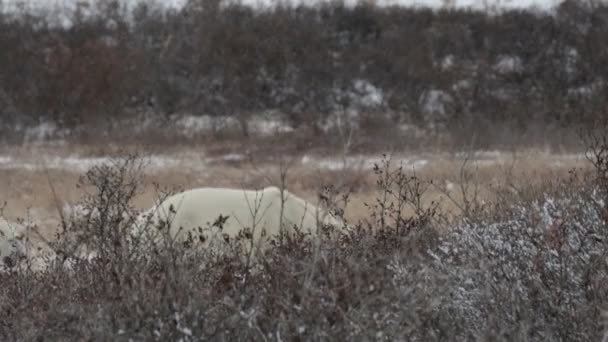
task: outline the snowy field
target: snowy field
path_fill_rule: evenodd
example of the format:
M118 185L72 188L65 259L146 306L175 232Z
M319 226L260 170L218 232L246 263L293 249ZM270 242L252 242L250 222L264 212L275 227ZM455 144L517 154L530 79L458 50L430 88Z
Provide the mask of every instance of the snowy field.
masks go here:
M562 1L556 0L447 0L377 0L372 2L381 6L401 6L420 7L441 8L446 6L464 8L469 8L482 10L487 9L528 9L535 8L541 10L550 10ZM75 9L79 3L87 3L80 0L5 0L4 4L7 10L14 10L20 7L35 10L58 8ZM325 0L241 0L241 3L256 7L269 7L279 3L296 5L320 3ZM187 2L187 0L168 0L164 1L156 0L122 0L121 2L131 8L135 7L139 3L144 2L158 4L167 8L178 9L182 8ZM344 0L344 4L351 5L356 4L358 0Z
M562 1L558 0L369 0L375 4L381 6L399 6L437 9L442 8L464 8L492 12L515 9L523 9L535 11L552 11ZM62 26L67 27L71 25L71 15L76 8L80 6L81 12L86 16L95 14L96 0L85 1L79 0L6 0L1 3L3 13L19 13L48 14L52 23L56 20ZM119 0L128 13L140 3L149 3L170 10L181 10L188 0ZM278 4L289 4L295 6L303 4L308 5L321 3L327 0L240 0L240 3L258 8L270 8ZM357 4L360 0L343 0L348 7Z
M75 155L61 156L35 153L28 155L9 154L0 154L0 169L7 170L26 170L30 171L53 170L73 172L84 172L94 166L110 161L112 157L108 156L89 156ZM187 151L175 154L156 154L147 156L147 169L151 172L158 172L172 169L178 167L183 170L194 171L203 171L212 166L224 165L247 164L249 160L247 154L231 153L220 156L207 156L203 153ZM466 152L410 155L392 155L392 162L396 165L400 165L409 170L421 171L439 161L463 162L467 159L472 165L487 167L507 163L512 159L512 154L499 151L478 151L471 153ZM304 155L295 159L296 165L307 168L334 171L346 170L355 168L370 171L374 165L382 160L381 156L371 155L362 155L323 157L308 155ZM585 162L586 158L583 153L559 154L541 153L547 161L547 167L557 167Z
M369 0L370 2L380 6L398 6L439 9L444 8L465 8L490 12L498 12L506 10L521 9L536 11L553 11L562 0ZM55 23L65 27L71 26L71 15L80 5L81 13L85 16L95 15L97 0L5 0L0 2L1 10L6 14L17 13L48 14L51 24ZM188 0L119 0L128 13L140 3L146 3L170 10L181 10ZM257 8L270 8L278 4L303 5L308 5L322 3L328 0L236 0L240 3ZM360 2L359 0L343 0L348 7Z

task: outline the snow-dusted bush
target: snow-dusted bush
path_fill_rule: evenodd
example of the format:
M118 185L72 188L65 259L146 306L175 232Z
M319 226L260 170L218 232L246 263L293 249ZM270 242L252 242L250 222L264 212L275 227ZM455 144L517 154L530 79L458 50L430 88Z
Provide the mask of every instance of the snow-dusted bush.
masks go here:
M506 196L492 206L483 206L451 221L439 214L436 206L426 207L422 200L428 184L386 159L374 166L378 194L367 206L369 218L338 238L321 239L317 244L296 234L295 238L278 239L252 266L239 248L227 248L226 253L189 253L197 250L178 243L151 248L143 243L130 250L122 247L124 234L132 222L124 214L130 212L129 203L138 185L138 162L132 159L91 169L86 180L97 190L85 197L81 218L67 227L67 233L81 237L99 252L92 260L69 258L67 267L51 267L33 276L20 272L10 278L0 272L0 337L4 340L28 340L43 336L84 336L101 340L160 339L193 341L215 339L238 340L296 340L517 341L599 341L605 334L604 327L608 282L606 217L604 212L605 194L597 179L558 181L519 195ZM328 203L339 197L330 186L321 194ZM57 250L67 246L58 243Z
M455 306L472 319L466 324L478 334L490 334L510 339L530 338L534 340L596 340L601 337L600 310L606 305L608 290L608 232L606 224L592 201L593 192L582 189L564 188L554 194L547 194L530 202L511 203L510 217L489 216L476 222L465 221L449 228L436 250L431 252L438 264L461 274L462 284L453 284L458 295L454 296Z

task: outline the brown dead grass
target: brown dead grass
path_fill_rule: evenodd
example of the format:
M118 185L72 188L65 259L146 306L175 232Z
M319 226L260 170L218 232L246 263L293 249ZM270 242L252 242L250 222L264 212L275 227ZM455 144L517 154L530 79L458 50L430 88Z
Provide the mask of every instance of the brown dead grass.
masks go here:
M427 164L415 170L407 170L426 182L431 182L423 199L426 204L433 202L439 203L442 210L449 214L459 213L459 206L463 199L461 186L468 185L467 192L478 191L480 199L487 201L497 200L494 192L497 187L525 188L530 185L538 185L548 180L568 177L568 171L574 168L589 168L588 162L579 156L556 155L539 151L527 151L500 155L497 160L477 160L464 163L463 159L447 154L426 155L419 158L428 160ZM10 220L21 218L38 223L46 233L51 233L58 225L57 200L60 208L65 203L74 203L81 198L84 190L76 187L81 171L50 169L47 174L43 169L9 169L0 171L0 193L6 203L4 214ZM145 181L146 187L142 195L137 197L134 204L139 208L149 207L158 196L158 189L178 190L199 187L232 187L253 188L280 184L279 157L275 156L254 164L247 160L227 162L220 159L216 162L194 167L169 167L161 169L148 170ZM287 186L291 191L316 204L318 191L325 185L344 186L352 191L351 200L345 211L347 218L353 222L369 216L365 203L372 203L376 195L375 177L369 169L356 168L336 171L316 169L312 166L301 164L297 158L287 175ZM33 162L42 155L60 158L77 155L97 156L117 154L119 150L111 147L102 152L102 147L97 150L88 147L60 147L18 148L8 151L13 157ZM176 153L204 154L197 147L189 150L175 150ZM51 183L58 197L52 196ZM233 150L232 145L221 152Z

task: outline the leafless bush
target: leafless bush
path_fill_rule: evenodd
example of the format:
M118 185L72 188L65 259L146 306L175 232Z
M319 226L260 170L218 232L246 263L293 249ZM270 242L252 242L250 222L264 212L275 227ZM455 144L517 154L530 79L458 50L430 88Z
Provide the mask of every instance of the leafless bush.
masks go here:
M122 260L128 256L127 239L131 227L137 218L136 211L131 205L131 201L141 190L143 171L145 164L144 159L137 155L132 155L125 158L115 158L107 163L91 168L79 181L77 186L87 192L77 207L66 213L62 208L58 208L61 218L61 230L57 233L56 241L50 246L56 251L58 255L64 258L75 258L93 252L102 260L106 262L110 259Z
M9 127L36 125L51 120L74 136L91 141L117 133L118 122L141 122L140 115L165 118L188 116L230 117L238 123L242 137L252 134L249 120L268 111L277 111L286 116L292 129L310 128L318 145L343 144L352 135L348 129L327 135L327 123L348 113L349 125L358 120L357 134L369 143L351 145L350 149L385 148L386 139L364 139L369 136L386 138L384 126L390 127L402 145L463 144L474 131L482 147L499 146L512 143L571 145L563 140L575 124L590 125L604 113L606 86L606 57L596 51L606 46L605 4L564 1L554 15L515 11L493 14L456 9L436 11L421 9L376 6L367 2L350 7L339 1L313 6L282 6L259 11L233 1L229 5L217 0L190 0L182 11L165 12L151 4L140 4L133 13L126 13L117 2L107 1L96 7L97 15L85 17L83 3L69 17L75 25L67 29L53 24L59 19L25 13L0 14L0 62L14 66L0 71L0 117L6 139L16 139L22 134ZM424 133L413 139L407 135L411 126Z
M475 319L469 323L483 323L476 327L479 333L488 333L508 340L526 337L535 340L557 339L562 340L583 340L596 339L601 329L598 310L605 304L601 299L607 289L603 284L608 273L604 258L606 251L606 238L604 224L583 193L573 192L574 188L561 185L556 194L544 196L529 203L512 203L509 217L499 221L486 218L474 223L465 223L453 226L438 249L437 260L467 270L471 273L462 286L474 286L477 291L466 291L461 299L473 302L471 317L487 317L488 321ZM581 326L594 327L581 331Z
M606 309L608 267L606 263L608 234L605 219L592 203L600 201L602 180L581 178L573 171L571 179L557 180L525 196L498 196L500 202L466 214L473 217L443 221L436 205L425 206L423 198L429 184L418 179L414 173L392 165L388 157L374 169L378 182L378 201L369 204L369 219L354 226L349 233L336 237L329 235L314 242L303 234L281 235L257 259L253 268L245 251L229 240L223 254L188 244L137 245L126 248L123 241L132 213L130 202L139 187L142 163L134 156L91 169L80 184L91 187L83 202L95 213L66 224L70 236L98 251L97 259L76 261L71 268L52 267L40 272L0 274L0 338L4 340L72 339L130 340L328 340L548 340L577 341L599 340L604 336L603 313ZM329 187L322 193L326 201L348 205L348 197Z
M593 198L596 209L604 220L608 221L608 132L608 124L605 122L594 129L586 131L582 136L587 147L586 156L593 166L595 171L594 182L596 186L595 192Z
M382 161L378 164L374 164L373 171L377 177L376 184L378 192L375 202L365 204L370 210L370 221L367 225L381 231L391 228L399 234L406 236L414 229L427 228L437 213L437 202L425 207L423 197L430 185L418 178L414 169L410 172L401 165L396 167L392 166L390 157L384 155ZM406 210L413 210L414 215L408 215Z

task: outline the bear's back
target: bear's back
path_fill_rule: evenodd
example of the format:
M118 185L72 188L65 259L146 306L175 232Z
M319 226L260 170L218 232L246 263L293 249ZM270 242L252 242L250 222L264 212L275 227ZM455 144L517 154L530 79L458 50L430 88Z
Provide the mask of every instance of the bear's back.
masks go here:
M211 228L214 223L222 224L222 232L234 236L243 228L259 230L262 226L268 230L275 231L279 221L278 216L280 209L280 191L271 188L258 191L235 189L213 188L196 188L172 196L165 200L157 210L161 219L168 219L171 224L171 229L173 234L181 233L180 228L185 231ZM225 219L222 223L219 216ZM213 229L216 233L219 229Z

